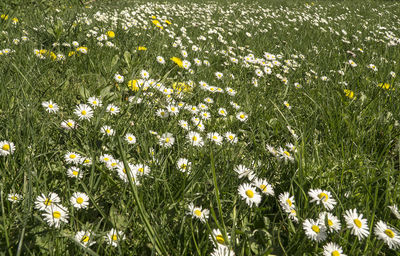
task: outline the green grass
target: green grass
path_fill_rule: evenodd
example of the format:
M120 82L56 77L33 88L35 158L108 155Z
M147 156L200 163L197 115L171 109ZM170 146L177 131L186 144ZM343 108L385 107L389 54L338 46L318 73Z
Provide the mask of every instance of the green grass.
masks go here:
M399 3L392 1L272 1L268 3L251 1L188 2L98 1L85 5L78 1L14 1L0 4L0 14L6 14L0 20L0 50L11 49L10 53L0 55L0 140L15 143L14 154L0 156L1 217L0 222L0 255L211 255L220 240L237 255L322 255L328 241L340 245L345 255L400 255L398 249L392 249L378 237L375 228L379 220L389 224L399 242L400 222L387 206L400 205L399 169L400 163L399 94L400 56ZM316 220L325 207L310 200L309 189L320 189L330 192L337 205L329 212L339 219L341 228L320 242L312 241L306 234L302 225L311 219ZM250 207L238 192L240 185L251 182L248 177L239 178L234 169L242 164L273 186L275 195L264 195L259 188L254 191L262 196L260 204ZM68 212L68 221L55 228L44 219L45 210L35 208L36 199L42 194L57 193L61 204ZM211 118L203 121L204 131L197 129L191 120L195 115L182 107L178 114L162 118L155 113L171 104L200 105L208 96L215 102L207 105ZM142 70L148 71L155 84L160 83L168 90L175 82L194 83L189 90L168 95L156 88L129 90L128 81L140 79ZM345 211L355 209L367 219L369 235L359 241L346 226ZM67 171L72 165L63 158L67 152L75 152L92 160L91 165L76 164L83 172L83 179L67 177ZM74 111L79 104L85 104L92 95L103 101L90 120L79 120ZM278 200L284 191L293 196L298 221L291 220ZM178 125L180 120L188 121L191 131L199 132L204 141L203 147L192 146L187 139L188 132ZM208 133L217 132L222 135L229 131L237 135L238 143L230 144L225 137L221 146L207 139ZM89 199L88 209L78 209L69 201L75 191L85 193ZM273 54L280 63L274 63L270 73L257 78L256 69L264 70L265 53ZM208 218L203 223L189 212L190 203L209 210ZM90 241L97 242L86 248L74 237L80 230L92 230ZM121 174L109 167L99 159L106 153L119 160ZM119 237L115 247L110 245L105 237L111 229L122 231L126 239ZM235 96L202 89L202 81L217 88L234 88ZM190 61L193 72L180 67L169 59L174 56ZM266 147L285 148L294 161L277 159L287 155L283 152L276 157ZM150 169L149 174L141 176L130 170L136 164L146 164ZM181 157L190 160L191 173L179 171L177 163ZM116 37L108 40L115 46L99 45L99 36L114 31ZM170 148L160 144L160 136L172 133L175 142ZM51 100L61 108L55 113L47 112L42 103ZM77 122L77 129L65 130L60 124L69 118ZM75 47L62 45L74 41L87 48L87 54L77 52ZM115 130L115 136L106 136L100 132L105 124ZM105 110L110 103L120 107L118 115L112 115ZM128 144L124 137L128 132L136 136L136 144ZM22 196L16 203L7 199L12 192ZM241 111L249 116L243 123L235 116ZM209 61L210 65L196 66L195 58ZM152 23L153 15L162 23L162 30ZM53 60L51 53L64 55L65 60ZM124 83L117 83L114 77L117 73L124 77ZM218 114L219 108L225 108L229 114L225 117ZM165 65L156 62L157 56L165 57ZM46 50L41 59L34 50ZM223 72L223 79L217 79L214 72ZM347 97L344 90L352 90L354 97ZM216 228L221 232L219 237L211 236ZM181 49L186 49L189 57L182 57ZM289 150L287 143L292 143L297 151ZM251 60L250 54L261 60L257 63ZM378 87L381 83L389 85L389 89ZM377 67L377 72L368 67L371 63ZM237 64L231 62L231 56L239 60ZM145 46L147 51L139 51L138 46ZM235 109L231 102L237 103L241 109ZM103 13L103 20L98 18L97 12ZM200 50L195 52L191 45L196 45ZM358 65L351 68L350 59ZM87 36L97 30L97 35Z

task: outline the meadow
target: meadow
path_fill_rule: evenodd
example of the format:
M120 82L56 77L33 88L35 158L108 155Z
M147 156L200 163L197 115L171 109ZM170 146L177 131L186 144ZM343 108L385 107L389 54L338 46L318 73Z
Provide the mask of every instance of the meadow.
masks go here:
M398 182L400 174L400 3L396 1L228 1L94 1L86 4L81 1L45 1L11 0L0 3L0 229L0 255L301 255L348 256L365 255L400 255L400 187Z

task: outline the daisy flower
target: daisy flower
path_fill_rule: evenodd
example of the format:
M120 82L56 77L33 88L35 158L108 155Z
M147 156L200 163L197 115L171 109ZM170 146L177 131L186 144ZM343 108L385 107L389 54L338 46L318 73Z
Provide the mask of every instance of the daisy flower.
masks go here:
M397 205L392 205L394 206L388 206L388 207L391 211L393 215L396 215L394 216L398 219L400 219L400 213L398 209Z
M166 110L162 109L158 109L156 113L157 116L162 118L166 118L170 115L169 114Z
M174 116L178 115L179 111L179 108L173 105L169 105L168 107L167 105L167 111L172 115L176 115Z
M261 201L261 195L255 190L257 189L250 184L246 183L239 186L238 191L239 195L241 196L243 200L245 200L247 204L251 207L254 205L258 206Z
M50 113L54 113L58 112L59 108L58 105L50 100L51 101L48 101L42 102L42 106L44 107L46 111Z
M88 207L89 203L89 197L84 193L79 192L75 192L70 199L71 204L76 208L79 209L85 209Z
M125 142L126 140L128 144L135 144L136 142L136 138L133 134L129 133L128 132L125 136Z
M325 225L318 220L306 219L303 224L303 228L308 238L311 240L318 242L324 241L327 237L326 229Z
M80 161L80 165L81 164L84 166L91 166L92 162L92 160L90 158L86 157L81 157Z
M289 193L287 192L283 192L285 193L280 194L278 198L279 198L279 202L281 206L285 212L290 213L292 209L296 209L295 208L294 202L295 204L294 196L290 197Z
M225 135L226 140L230 143L232 144L236 144L238 142L238 138L237 138L236 134L234 134L230 132L226 132Z
M157 56L156 58L157 62L161 64L165 64L165 59L161 56Z
M114 78L117 83L123 83L124 79L124 77L118 73L114 75Z
M191 164L192 164L188 159L184 158L179 158L177 162L177 166L178 170L185 173L186 172L190 172L191 168Z
M42 193L41 195L36 198L35 203L35 209L42 210L44 210L60 202L60 200L59 196L55 193L49 193L46 197L46 195Z
M148 72L149 71L143 70L140 72L140 74L143 80L144 79L148 79L150 76Z
M204 145L203 139L202 138L200 134L196 132L192 131L190 131L187 136L188 139L190 144L194 146L200 147Z
M109 104L107 107L106 112L110 113L111 115L115 115L119 113L120 111L120 109L116 106L112 104Z
M208 133L207 137L217 145L221 145L223 140L223 137L216 132L211 132L213 133Z
M100 107L102 106L102 102L99 98L95 97L89 97L88 101L88 105L89 103L93 108Z
M164 147L168 148L172 146L174 143L175 139L171 133L168 132L163 134L162 135L159 140L159 144Z
M22 195L15 193L10 193L7 198L8 200L9 201L13 203L15 203L21 200L22 200Z
M225 117L225 115L226 117L228 113L225 108L219 108L218 110L218 114Z
M235 167L234 170L239 176L240 179L244 177L246 177L250 180L252 180L253 179L255 175L253 171L245 166L243 165L239 165Z
M90 230L86 231L83 231L83 230L76 233L75 238L81 245L87 248L96 243L92 238L92 232Z
M288 102L286 101L284 101L283 104L289 109L291 109L292 108Z
M99 162L107 163L113 160L115 158L111 155L107 154L102 154L104 155L101 155L99 160L101 161Z
M188 130L189 130L189 126L188 122L184 120L180 120L178 123L180 127L181 126L183 129Z
M357 65L353 60L349 60L348 62L352 67L356 67Z
M67 176L73 178L81 179L83 176L83 171L78 168L78 167L73 166L67 169Z
M339 232L341 228L341 224L339 219L335 216L332 214L328 212L321 212L319 215L318 219L319 219L321 223L324 223L328 230L326 231L331 232Z
M68 212L66 208L59 204L57 205L53 205L45 209L45 211L42 215L44 219L48 224L49 226L53 226L56 228L60 227L61 222L62 223L68 223Z
M5 140L0 142L0 155L4 156L13 154L15 150L14 142L6 141Z
M148 175L150 173L151 169L147 165L141 164L136 164L131 166L130 165L131 170L139 175Z
M310 190L308 193L308 194L311 198L311 199L310 203L315 202L319 205L321 202L324 207L324 208L328 210L332 210L336 204L336 202L334 198L333 200L331 193L327 191L319 189L310 189Z
M240 112L236 114L236 118L242 122L244 122L248 119L248 115L247 114L243 112Z
M223 77L223 73L219 72L215 72L215 75L217 79L221 79Z
M398 231L394 229L389 227L387 224L382 221L378 221L376 225L375 226L375 235L386 244L388 245L390 249L392 249L397 250L400 246L400 235Z
M261 189L262 193L273 196L274 194L274 190L271 184L270 184L266 181L268 180L256 178L257 179L253 180L253 185L260 189Z
M342 247L332 242L330 242L323 246L323 256L346 256L346 254L343 254L343 252Z
M87 120L88 120L93 117L93 112L92 108L88 105L84 104L80 104L75 108L74 112L75 116L76 114L80 120L86 119Z
M351 209L353 210L346 210L344 217L346 222L347 228L351 229L351 234L356 235L358 238L360 240L368 236L369 234L367 220L362 218L363 216L362 214L358 214L356 209Z
M118 163L117 167L116 168L119 178L125 182L128 183L129 181L127 172L123 165L123 163ZM133 183L136 185L140 185L137 175L138 175L138 171L134 170L132 165L130 163L129 165L129 169L130 169L129 173Z
M292 156L290 152L285 149L280 147L277 152L278 152L278 155L279 159L283 159L286 163L288 160L292 162L294 161L294 157Z
M75 129L77 126L75 121L71 119L67 119L69 120L65 120L61 122L61 127L67 130Z
M126 237L122 231L118 231L114 228L110 230L105 237L104 237L107 243L112 246L117 247L119 242L126 239Z
M114 128L113 130L110 126L104 125L106 126L101 127L100 132L105 135L110 136L116 135L115 134Z
M215 101L211 98L208 97L204 99L205 102L211 104L215 103L213 102Z
M211 114L207 111L202 111L200 114L201 118L204 120L209 120L211 118Z
M210 240L214 242L217 242L217 247L222 246L224 246L225 247L228 243L225 239L222 233L219 229L214 229L213 228L212 233L210 236ZM227 234L227 239L230 240L230 236L228 235Z
M235 255L234 251L230 250L227 246L217 246L218 247L214 248L214 251L209 255L212 256L235 256Z
M78 153L74 152L68 152L64 155L64 159L67 163L78 164L80 163L81 156Z
M188 215L192 215L193 218L197 218L198 219L202 222L205 223L209 216L209 210L207 209L202 209L202 207L195 207L193 203L190 203L188 206L189 210Z

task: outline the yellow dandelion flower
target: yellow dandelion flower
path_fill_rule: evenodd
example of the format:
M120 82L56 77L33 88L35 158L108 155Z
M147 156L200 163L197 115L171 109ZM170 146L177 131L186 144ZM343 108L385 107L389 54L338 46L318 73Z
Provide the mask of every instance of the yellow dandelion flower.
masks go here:
M142 51L146 51L147 49L147 47L143 46L139 46L137 49L137 50Z
M172 57L171 60L175 63L181 68L183 67L183 63L181 59L177 57Z
M346 89L344 89L345 96L351 99L355 98L354 97L354 92L350 90Z
M110 38L114 38L115 36L115 32L111 31L107 31L107 36Z
M387 83L379 83L378 86L384 89L389 90L395 90L391 84Z
M128 82L128 86L131 90L136 92L137 91L139 90L138 81L139 80L131 80L129 81Z

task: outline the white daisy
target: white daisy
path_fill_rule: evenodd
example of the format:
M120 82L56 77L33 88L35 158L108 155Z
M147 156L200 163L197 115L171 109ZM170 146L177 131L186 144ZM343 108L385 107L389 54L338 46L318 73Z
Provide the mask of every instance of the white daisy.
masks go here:
M341 228L341 224L339 219L335 216L332 214L328 212L321 212L319 215L318 220L319 218L320 222L324 223L328 230L326 231L331 232L339 232Z
M211 132L213 133L208 133L207 135L208 139L209 139L215 143L217 145L221 145L223 140L223 138L220 134L216 132Z
M270 184L266 181L268 180L262 179L257 178L253 180L253 185L260 189L261 189L262 193L273 196L274 194L274 190L271 184Z
M85 104L80 104L77 106L76 107L74 111L74 114L77 115L80 120L88 120L93 117L93 111L91 107Z
M287 192L283 192L285 193L280 194L278 198L281 206L285 212L290 213L292 209L296 209L295 208L294 202L295 204L294 196L290 197L290 194Z
M42 193L41 195L36 198L35 203L35 209L41 210L45 210L45 209L54 205L60 202L60 200L59 196L55 193L49 193L46 197L46 195Z
M53 226L56 228L60 227L61 223L68 223L68 212L66 208L59 204L57 205L52 205L46 208L45 207L45 211L42 215L44 219L48 224L49 226Z
M15 150L14 142L6 141L5 140L0 142L0 155L4 156L13 154Z
M310 203L315 202L319 205L321 202L325 209L329 210L329 211L333 209L336 204L336 202L334 198L333 200L331 193L328 191L323 190L319 189L310 189L310 190L308 193L308 194L311 198Z
M115 115L119 113L120 111L120 109L116 106L112 104L109 104L106 109L106 112L110 113L111 115Z
M318 220L306 219L303 224L303 228L305 232L309 239L319 242L324 241L327 237L326 229L325 225Z
M376 225L375 226L375 235L381 240L388 245L390 249L396 250L400 248L400 235L398 231L393 228L390 228L387 224L382 221L378 221Z
M42 102L42 106L44 107L46 111L50 113L54 113L58 112L59 108L58 105L51 100L49 101Z
M7 197L8 201L9 201L13 203L15 203L21 200L22 200L22 195L15 193L10 193L10 195L9 193Z
M81 245L85 247L89 247L97 242L93 241L92 234L93 233L89 230L87 231L83 231L83 230L76 233L75 238Z
M129 142L127 143L130 144L135 144L136 142L136 138L133 134L129 133L128 132L125 136L125 141Z
M250 180L252 180L253 179L255 175L253 171L245 166L243 165L237 165L234 169L234 171L238 174L240 179L244 177L246 177Z
M102 106L102 102L99 98L95 97L89 97L88 101L88 105L89 103L93 108L100 107Z
M67 130L75 129L77 126L76 122L74 120L70 119L66 120L65 120L61 122L61 127Z
M111 136L115 135L115 133L114 128L113 130L110 126L104 125L106 126L102 126L100 130L101 133L107 136Z
M83 176L83 171L78 168L78 167L73 166L67 169L67 175L72 178L74 178L81 179Z
M369 230L367 222L367 219L363 219L363 214L358 214L356 209L352 209L350 210L346 210L344 217L346 222L347 228L351 229L351 234L356 235L360 241L361 240L369 235Z
M105 237L104 237L107 243L115 247L117 247L119 242L126 239L126 237L122 231L118 231L114 228L110 230Z
M243 112L240 112L236 114L236 118L242 122L244 122L248 119L248 115L247 114Z
M168 132L163 134L162 135L159 140L159 144L164 147L168 148L172 146L174 143L175 139L171 133Z
M226 140L230 143L232 144L236 144L238 142L238 138L237 138L236 134L235 134L231 132L226 132L225 135Z
M192 164L188 159L184 158L179 158L177 162L177 167L179 171L180 169L180 171L185 173L189 173L191 169L191 164Z
M78 153L74 152L68 152L64 155L64 159L67 163L78 164L80 163L81 156Z
M323 246L324 252L323 250L323 255L326 256L346 256L346 254L343 254L343 252L342 247L332 242L330 242Z
M124 81L124 77L118 73L117 72L114 76L115 81L118 83L123 83Z
M202 222L205 223L209 216L209 210L207 209L202 209L202 207L195 207L193 203L190 203L188 206L189 210L188 215L192 215L193 218L197 218L198 219Z
M84 209L88 208L89 202L89 197L84 193L76 192L75 191L70 199L71 204L76 208L79 209Z
M257 189L250 184L246 183L239 186L238 191L239 195L241 196L243 200L245 200L247 204L251 207L254 205L258 206L260 204L261 200L262 199L260 194L255 190Z
M190 144L194 146L200 147L204 145L203 139L202 138L200 134L196 132L192 131L190 131L187 136L188 139Z

